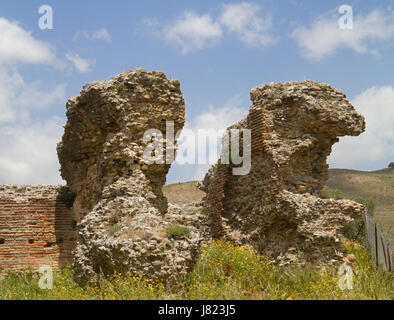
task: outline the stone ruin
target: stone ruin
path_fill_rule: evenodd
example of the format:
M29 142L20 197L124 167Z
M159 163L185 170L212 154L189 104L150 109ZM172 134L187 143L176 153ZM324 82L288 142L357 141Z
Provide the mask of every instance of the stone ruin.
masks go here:
M61 166L61 174L75 195L74 210L79 221L79 238L74 254L74 269L80 282L93 281L101 274L106 276L118 272L124 273L135 272L147 277L168 280L184 276L191 267L203 237L203 228L195 227L201 225L199 214L182 217L178 211L168 213L168 203L162 192L170 165L165 163L147 165L144 160L144 151L150 142L162 143L166 154L175 150L176 144L157 137L152 134L147 141L144 137L146 130L155 129L166 133L166 121L173 120L175 133L185 125L185 105L178 80L170 80L161 72L147 72L143 70L133 70L121 74L107 81L95 82L84 86L80 96L72 98L67 102L67 122L62 141L58 146L58 153ZM166 227L181 221L190 228L190 236L178 238L166 238Z
M347 135L358 136L365 130L365 119L358 114L342 92L324 84L311 81L278 83L259 86L251 91L252 104L248 117L227 129L251 129L251 169L248 175L232 175L232 166L219 162L210 169L200 187L206 194L205 205L209 209L212 237L221 238L243 244L250 244L260 252L282 265L293 263L334 264L343 256L338 239L338 233L343 226L362 214L365 209L362 205L351 201L338 201L320 198L320 194L328 176L328 167L326 160L333 144L339 141L338 137Z
M67 102L67 122L62 140L58 146L61 174L76 198L73 204L73 217L68 209L69 196L58 199L58 187L40 187L30 186L26 189L9 186L0 189L0 211L8 229L7 234L0 226L0 271L9 269L10 264L21 264L14 267L35 266L43 261L53 260L55 266L63 264L74 246L73 265L78 282L84 283L96 280L100 275L109 276L116 272L127 273L135 271L142 276L171 282L184 278L192 268L202 243L212 238L219 238L250 245L279 264L297 263L330 264L338 262L342 254L337 238L341 228L366 210L363 206L351 201L336 201L319 197L327 177L326 159L339 136L360 134L366 129L363 117L358 115L344 94L328 85L310 81L263 85L251 91L252 104L248 117L228 129L251 129L251 169L248 175L232 175L233 165L219 162L210 169L201 185L206 194L204 202L180 206L169 204L161 191L171 164L146 164L143 152L149 143L158 142L164 146L166 154L176 151L176 142L153 134L143 137L146 130L155 129L167 134L166 121L173 120L175 133L185 125L185 105L178 80L167 79L164 73L144 70L130 70L107 81L95 82L84 86L80 96L72 98ZM186 225L191 233L187 236L170 237L166 232L167 225ZM25 229L19 231L19 219L25 219ZM77 221L78 233L75 245L74 225ZM53 226L42 226L44 220ZM19 256L26 260L22 266ZM203 207L208 209L208 216L204 212Z

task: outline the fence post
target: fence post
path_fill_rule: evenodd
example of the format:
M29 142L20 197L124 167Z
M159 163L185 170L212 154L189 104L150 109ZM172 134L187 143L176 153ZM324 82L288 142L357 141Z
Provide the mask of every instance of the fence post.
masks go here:
M385 263L386 269L386 270L390 269L388 267L386 256L386 254L384 242L382 236L380 238L382 244L382 248L384 256Z
M378 254L378 247L377 232L377 226L375 222L374 221L375 233L375 244L376 260L376 266L379 267Z

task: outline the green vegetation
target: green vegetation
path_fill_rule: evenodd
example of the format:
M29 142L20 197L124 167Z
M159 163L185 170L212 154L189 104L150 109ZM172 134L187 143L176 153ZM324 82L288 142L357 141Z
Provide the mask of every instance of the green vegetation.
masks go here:
M325 198L330 198L336 200L342 200L346 198L344 194L341 190L328 187L329 186L325 186L322 191L322 197Z
M116 90L117 94L119 95L123 94L124 90L124 88L120 86L111 86L113 87L109 87L111 88L109 89Z
M376 206L374 201L370 198L366 198L358 196L354 197L346 197L344 193L341 190L332 188L325 186L322 192L322 196L326 198L331 198L337 200L342 200L347 199L352 200L363 205L367 208L370 215L373 216L375 212ZM347 225L343 228L342 233L344 236L350 239L354 239L358 238L364 245L364 238L363 233L359 231L363 225L363 217L360 217Z
M109 234L113 236L116 233L121 230L121 224L117 223L112 225L111 225L107 227L107 230Z
M391 168L386 168L370 172L344 169L329 169L329 178L327 182L327 186L334 189L338 189L348 198L353 199L357 198L372 199L375 205L374 215L374 219L382 229L385 237L393 249L394 245L394 170Z
M354 278L354 284L353 289L341 290L338 285L339 278L338 269L303 267L281 267L273 265L266 258L259 255L250 247L241 247L221 241L213 241L202 248L199 259L193 271L188 278L176 285L167 286L157 281L145 280L135 273L127 275L116 274L109 280L104 279L93 285L81 287L74 282L71 268L66 268L55 274L53 290L41 290L38 285L38 276L31 274L9 275L0 281L0 299L27 300L125 300L180 299L184 300L235 299L366 299L394 299L392 275L383 271L375 269L368 253L359 243L352 243L344 239L342 244L348 252L356 255L356 260L353 266Z
M374 215L376 209L376 205L373 199L360 196L346 196L341 190L332 188L325 186L322 192L322 196L325 198L331 198L337 200L343 200L345 199L352 200L363 205L367 208L370 215Z
M65 202L66 206L69 208L71 208L72 207L76 197L76 194L69 189L68 187L64 186L63 186L59 188L59 189L57 197L57 200Z
M188 227L179 225L168 225L166 229L166 235L171 238L184 237L188 237L190 234L190 230Z

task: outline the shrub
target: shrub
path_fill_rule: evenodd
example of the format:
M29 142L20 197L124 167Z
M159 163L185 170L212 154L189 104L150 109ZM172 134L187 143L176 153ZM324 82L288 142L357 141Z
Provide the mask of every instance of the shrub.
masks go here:
M62 201L66 203L67 208L71 208L72 207L76 197L76 194L69 189L69 187L65 186L61 186L58 191L57 200Z
M188 237L190 234L190 230L188 227L179 225L168 225L166 229L166 235L171 238L186 237Z
M326 185L323 189L321 194L323 198L330 198L336 200L341 200L345 199L345 195L342 191L338 189L334 189L327 186Z
M364 244L365 244L365 235L364 230L360 230L363 226L364 221L363 217L359 217L345 226L342 230L342 234L347 238L352 239L357 239ZM363 205L367 208L369 215L373 216L375 212L376 207L375 203L371 198L357 197L349 197L349 199L354 201Z
M376 209L376 205L373 199L369 198L359 197L352 197L349 199L359 203L363 205L368 209L368 213L372 216L374 215Z
M376 209L376 205L373 199L359 196L355 197L350 197L352 196L347 197L342 191L338 189L334 189L327 186L324 186L322 193L322 197L327 198L331 198L337 200L342 200L346 199L354 201L363 205L367 208L369 214L372 216L374 215ZM344 226L345 227L341 231L344 236L350 239L356 239L357 235L360 241L364 243L364 234L361 229L363 222L363 217L361 217Z
M110 225L107 229L108 233L112 236L116 235L114 234L121 230L121 224L117 223L116 224Z
M359 240L359 241L364 243L365 241L364 236L365 238L364 230L360 229L363 228L363 224L364 222L363 217L359 217L361 218L356 219L353 221L344 226L344 227L341 231L342 234L347 238L355 240Z

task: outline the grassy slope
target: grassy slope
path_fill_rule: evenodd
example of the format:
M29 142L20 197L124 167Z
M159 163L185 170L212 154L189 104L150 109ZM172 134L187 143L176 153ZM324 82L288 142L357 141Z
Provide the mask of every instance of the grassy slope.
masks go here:
M385 169L369 172L344 169L330 169L327 184L329 187L341 190L346 196L359 196L373 199L376 205L375 219L382 228L386 236L392 247L394 247L394 169Z
M198 189L196 185L198 181L190 181L192 182L178 183L168 185L163 188L163 192L166 197L170 203L177 204L184 204L193 202L197 202L201 201L205 194L204 192Z
M126 275L117 274L110 280L103 279L94 285L81 287L74 282L72 269L64 269L60 274L56 273L54 279L53 290L41 290L38 285L38 277L30 274L10 275L0 281L0 299L15 300L135 300L159 300L207 300L214 299L218 300L289 299L327 299L331 300L360 299L383 299L392 300L394 296L393 278L391 274L375 269L368 254L362 246L356 243L343 242L343 246L350 253L354 254L358 258L352 266L354 273L353 290L341 290L338 284L341 277L338 273L337 268L289 267L283 267L272 265L266 258L259 256L251 247L240 247L220 241L215 241L203 247L200 253L200 257L194 269L186 279L179 279L179 282L170 286L165 286L157 281L151 281L142 278L136 274Z

